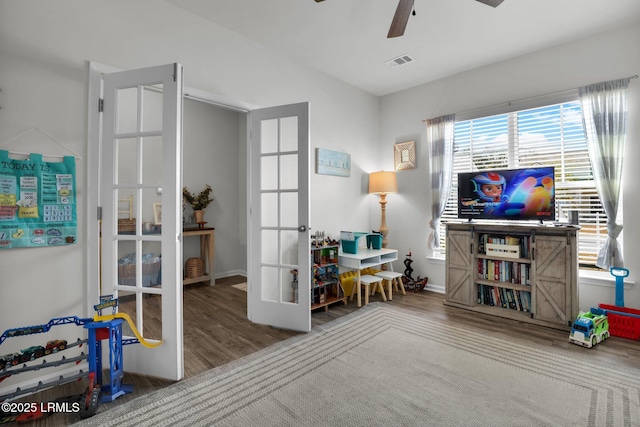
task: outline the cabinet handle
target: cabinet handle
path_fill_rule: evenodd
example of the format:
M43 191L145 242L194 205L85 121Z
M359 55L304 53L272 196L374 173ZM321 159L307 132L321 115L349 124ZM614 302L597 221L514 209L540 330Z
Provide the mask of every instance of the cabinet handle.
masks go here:
M532 248L532 260L535 260L535 248Z
M470 252L471 254L475 253L473 251L473 243L470 243Z

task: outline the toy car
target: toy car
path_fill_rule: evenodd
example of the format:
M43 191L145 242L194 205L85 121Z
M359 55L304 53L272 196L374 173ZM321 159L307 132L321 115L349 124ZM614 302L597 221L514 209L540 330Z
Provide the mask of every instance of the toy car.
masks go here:
M55 353L66 348L67 342L66 340L51 340L46 343L45 350L45 354L49 355L47 354Z
M597 314L590 312L581 312L578 316L572 327L569 338L569 342L590 348L603 341L609 337L609 327L607 315Z

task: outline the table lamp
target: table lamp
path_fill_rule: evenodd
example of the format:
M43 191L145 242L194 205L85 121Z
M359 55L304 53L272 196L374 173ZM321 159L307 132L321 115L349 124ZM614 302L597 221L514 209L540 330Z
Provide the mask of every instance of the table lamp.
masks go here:
M386 222L386 195L390 193L397 193L398 189L395 172L391 171L382 171L369 174L369 194L378 194L380 198L379 202L381 206L381 224L379 230L383 237L382 246L385 249L388 243L387 237L388 233L388 230Z

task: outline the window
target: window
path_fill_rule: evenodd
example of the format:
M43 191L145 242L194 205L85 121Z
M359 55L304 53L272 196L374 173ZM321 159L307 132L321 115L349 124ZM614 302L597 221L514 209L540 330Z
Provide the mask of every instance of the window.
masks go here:
M442 235L444 235L444 223L448 220L457 219L457 174L461 172L480 171L500 168L505 169L535 166L555 166L556 192L556 219L566 220L568 211L575 210L579 212L581 229L579 235L579 262L582 267L595 267L598 251L607 236L606 216L595 187L583 128L580 104L578 100L460 121L455 123L454 140L453 185L442 219ZM619 210L620 224L622 213L621 206Z

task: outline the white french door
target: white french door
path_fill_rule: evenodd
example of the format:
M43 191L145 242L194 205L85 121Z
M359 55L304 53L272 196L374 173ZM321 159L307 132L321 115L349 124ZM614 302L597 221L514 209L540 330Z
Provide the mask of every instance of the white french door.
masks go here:
M250 134L248 151L249 161L249 214L248 247L249 256L248 269L248 317L251 321L276 327L306 332L311 330L310 294L309 197L309 111L308 102L250 111L248 119Z
M119 312L128 314L145 341L152 343L163 342L158 347L148 348L140 344L124 346L124 366L127 371L177 380L184 376L183 349L181 218L182 158L182 66L177 63L147 68L106 74L103 78L104 107L101 162L100 203L102 210L101 294L112 294L119 299Z

